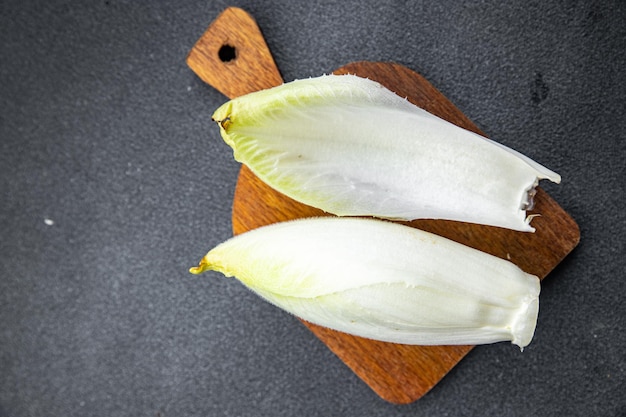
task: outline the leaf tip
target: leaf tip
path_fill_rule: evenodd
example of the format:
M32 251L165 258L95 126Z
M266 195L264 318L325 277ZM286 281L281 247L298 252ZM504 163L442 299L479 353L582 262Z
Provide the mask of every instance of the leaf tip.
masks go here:
M212 120L216 122L222 129L226 130L229 124L231 123L232 109L233 104L232 100L225 103L221 106L214 112L212 116Z
M199 264L195 267L190 267L189 272L195 275L201 274L202 273L213 268L211 266L205 259L202 259Z

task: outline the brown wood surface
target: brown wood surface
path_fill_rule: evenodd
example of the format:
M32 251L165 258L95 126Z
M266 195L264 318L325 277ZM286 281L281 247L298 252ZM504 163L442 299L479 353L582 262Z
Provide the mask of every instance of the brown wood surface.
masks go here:
M204 81L228 97L232 98L282 84L283 80L262 34L254 19L242 9L231 7L225 10L209 27L188 54L187 61L188 66ZM222 47L234 47L235 59L225 62L220 58L219 53Z
M418 399L427 392L471 350L473 346L411 346L372 341L302 322L383 399L395 403L409 403ZM541 214L531 222L537 231L533 233L516 232L499 228L451 221L419 220L405 223L446 237L513 262L526 271L544 278L579 242L579 229L575 222L547 193L539 188L533 214ZM259 89L279 85L282 81L260 32L253 19L240 9L229 8L215 21L194 47L188 58L189 66L203 79L231 98ZM274 190L262 182L246 167L242 166L236 188L233 204L233 233L238 234L265 225L296 218L327 215L321 211L299 203ZM398 64L374 62L355 62L334 71L339 74L351 73L376 80L401 96L406 97L415 104L464 128L481 133L473 123L425 79L418 74ZM240 50L234 62L223 63L217 55L217 50L226 42ZM253 48L263 49L246 55ZM232 83L245 84L234 87Z

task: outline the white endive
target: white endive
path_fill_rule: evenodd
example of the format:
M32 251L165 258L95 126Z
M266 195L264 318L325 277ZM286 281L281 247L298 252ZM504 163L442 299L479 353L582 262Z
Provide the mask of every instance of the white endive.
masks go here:
M339 216L361 215L408 220L419 218L447 219L498 226L523 231L533 231L526 214L538 181L545 178L559 183L560 176L523 155L495 142L456 126L425 111L373 81L351 75L329 75L321 77L294 81L280 86L239 97L223 104L212 116L219 124L223 139L233 148L235 159L245 164L262 180L275 189L296 200Z
M253 230L230 239L211 250L191 272L198 273L208 270L218 271L227 276L234 276L246 286L268 301L300 318L325 327L367 338L404 344L438 345L457 344L482 344L508 340L522 348L530 343L536 326L540 282L537 277L526 273L512 263L433 234L383 220L329 217L305 219L279 223Z

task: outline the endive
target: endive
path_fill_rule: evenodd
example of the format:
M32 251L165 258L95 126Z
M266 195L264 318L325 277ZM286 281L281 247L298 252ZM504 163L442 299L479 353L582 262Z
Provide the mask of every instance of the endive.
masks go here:
M456 126L425 111L373 81L351 75L328 75L320 77L290 82L277 87L245 95L227 102L215 111L212 118L219 123L222 137L233 149L235 159L245 164L262 180L275 189L296 200L336 215L364 215L390 219L412 220L418 218L448 219L503 227L523 231L533 231L525 211L532 203L532 195L539 180L544 178L560 183L560 176L523 155L502 145Z
M439 236L406 226L382 220L328 217L297 220L275 224L250 231L230 239L211 250L191 272L198 273L208 270L218 271L227 276L234 276L250 289L271 303L307 321L336 330L372 339L405 344L439 345L452 344L482 344L508 340L522 347L529 344L533 336L538 313L539 279L523 271L512 263Z

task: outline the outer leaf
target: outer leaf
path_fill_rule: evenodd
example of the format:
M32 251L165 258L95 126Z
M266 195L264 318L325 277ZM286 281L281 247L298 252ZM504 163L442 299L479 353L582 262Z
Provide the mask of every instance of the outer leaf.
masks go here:
M299 317L322 326L372 339L407 344L478 344L509 340L522 347L527 345L533 337L538 311L539 279L522 271L512 263L430 233L381 220L331 217L290 221L260 228L232 238L211 250L191 272L198 273L208 270L216 270L227 276L233 276L266 300Z
M221 106L212 117L219 123L223 139L233 148L235 158L246 165L268 185L296 200L337 215L365 215L383 218L411 220L417 218L449 219L497 226L526 231L533 231L525 212L538 181L544 178L559 182L560 176L519 153L490 140L458 127L419 108L373 81L350 75L330 75L290 83L237 98Z

